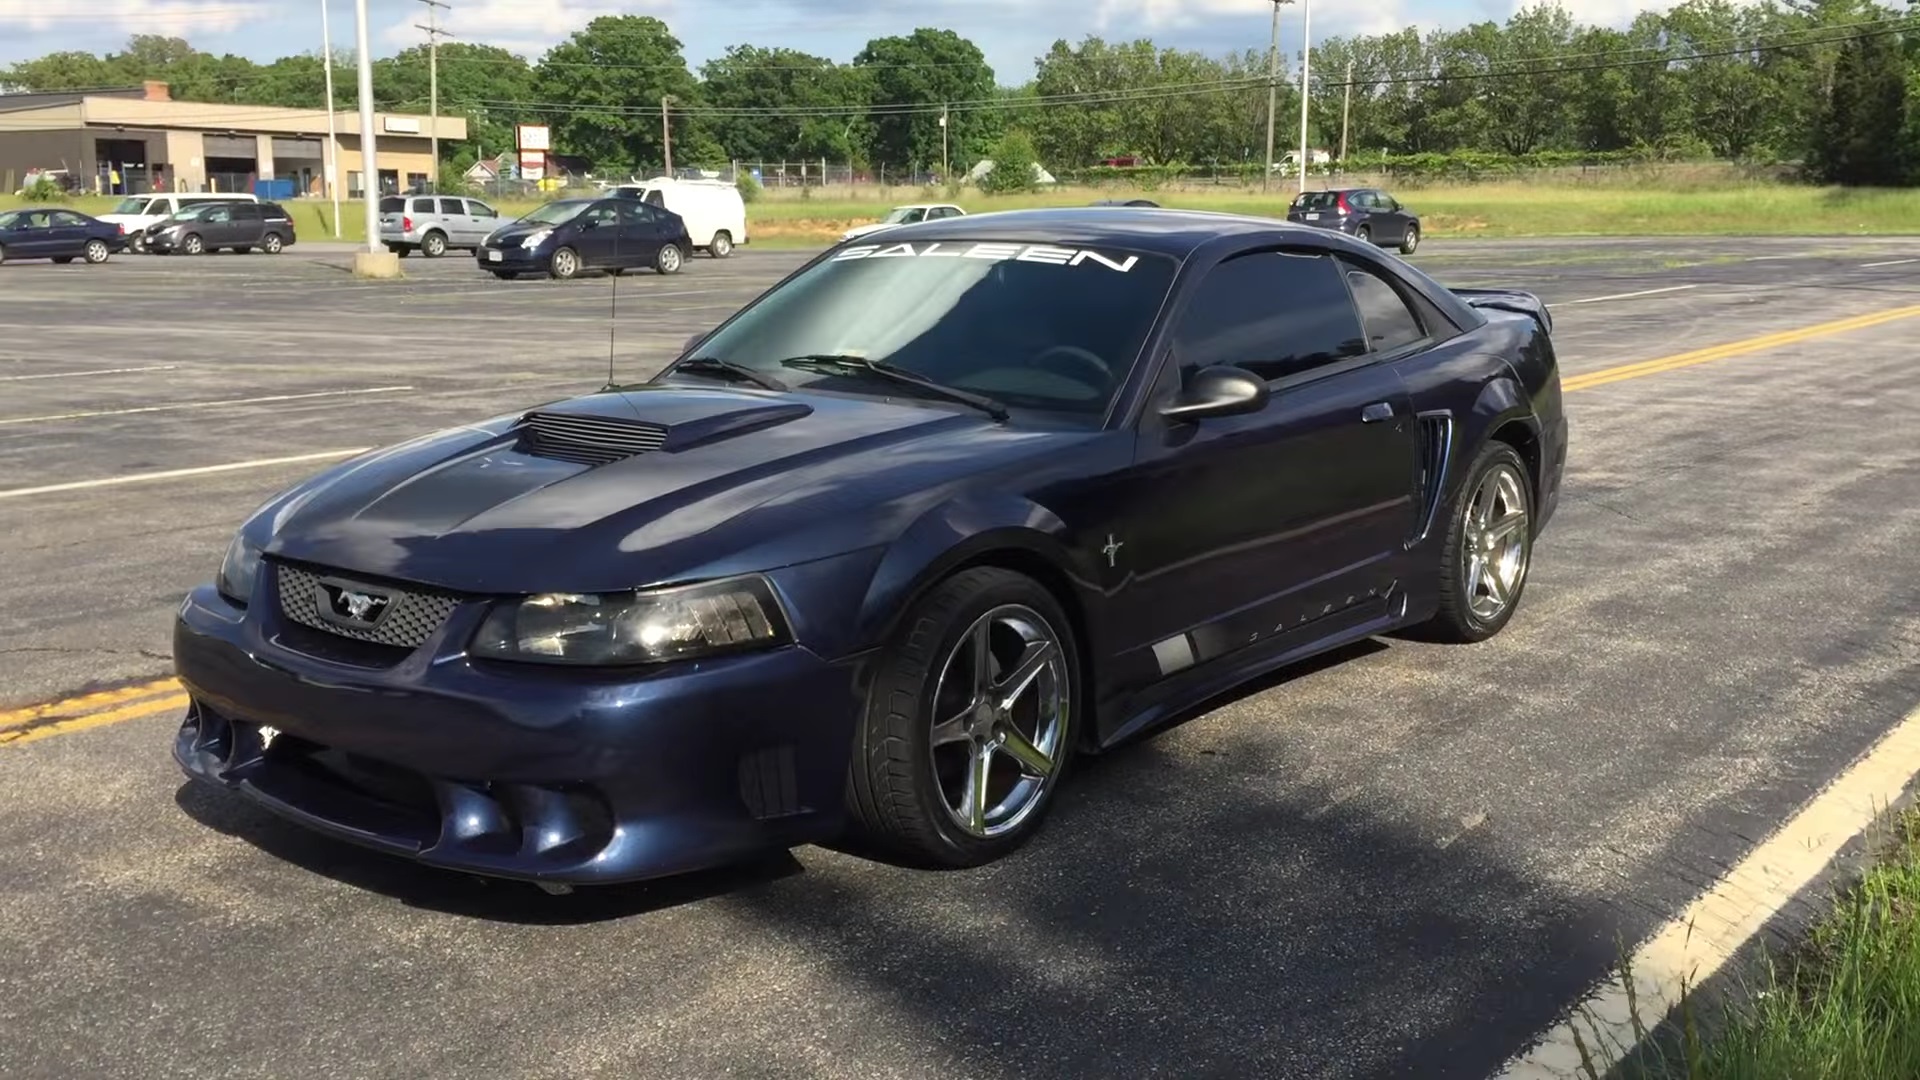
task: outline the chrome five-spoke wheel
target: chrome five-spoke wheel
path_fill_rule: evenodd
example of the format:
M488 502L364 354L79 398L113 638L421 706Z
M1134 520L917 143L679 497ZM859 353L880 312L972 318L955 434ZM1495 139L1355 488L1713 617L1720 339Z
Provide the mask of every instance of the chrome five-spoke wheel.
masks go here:
M1038 581L1004 567L978 566L961 571L933 586L906 612L876 661L849 768L847 793L850 821L865 837L915 863L948 867L979 866L1012 852L1037 832L1076 750L1080 686L1079 655L1073 626L1059 599Z
M1044 618L1031 608L1010 604L994 608L976 619L945 659L934 694L935 718L929 743L941 801L955 823L972 836L990 839L1018 828L1042 800L1056 773L1066 731L1069 677L1062 647Z
M1501 463L1485 472L1466 509L1461 550L1463 578L1468 606L1476 618L1490 623L1504 615L1516 599L1526 575L1530 555L1528 541L1529 516L1524 477L1510 465Z

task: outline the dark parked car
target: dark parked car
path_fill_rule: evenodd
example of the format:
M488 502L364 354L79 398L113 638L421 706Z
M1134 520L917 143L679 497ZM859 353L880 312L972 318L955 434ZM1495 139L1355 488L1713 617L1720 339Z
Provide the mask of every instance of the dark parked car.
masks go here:
M1302 193L1292 202L1287 215L1287 221L1311 226L1338 230L1365 242L1396 248L1403 254L1412 255L1418 248L1421 237L1421 220L1385 192L1375 189L1348 189Z
M476 261L484 269L505 280L526 273L546 273L556 279L570 279L589 269L616 272L647 266L663 274L679 273L692 249L692 242L681 216L660 206L625 197L554 201L492 232L475 251Z
M72 210L60 208L30 208L0 213L0 262L45 258L63 264L79 259L96 264L106 262L112 253L125 249L126 238L120 227Z
M1538 537L1557 505L1568 445L1549 311L1528 292L1450 291L1401 261L1340 235L1216 213L1085 209L1004 212L901 227L826 251L709 333L658 376L417 439L337 465L271 499L242 525L214 582L193 589L175 620L173 657L192 702L173 749L184 770L321 832L436 866L561 886L667 875L858 829L905 858L940 865L978 865L1034 834L1077 753L1102 751L1261 674L1368 636L1409 629L1454 642L1491 638L1515 615Z
M145 247L153 253L198 255L228 249L244 254L257 248L274 255L296 242L294 225L288 212L276 203L232 201L200 204L184 208L169 218L149 228L145 234Z
M1143 198L1104 200L1089 204L1095 206L1116 206L1140 208L1157 208L1159 204L1151 200Z

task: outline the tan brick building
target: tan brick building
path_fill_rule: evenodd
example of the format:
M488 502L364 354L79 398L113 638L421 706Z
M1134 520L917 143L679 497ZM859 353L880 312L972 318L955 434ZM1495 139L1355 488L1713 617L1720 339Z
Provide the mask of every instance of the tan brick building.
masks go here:
M62 169L90 189L135 195L157 189L177 191L252 190L256 179L290 180L297 195L325 196L328 116L325 110L173 101L165 83L151 82L137 88L14 94L0 94L0 179L11 192L31 169ZM437 181L431 162L432 119L417 114L375 113L375 149L382 191ZM335 114L342 197L359 195L363 173L359 112L345 109ZM467 138L465 118L441 116L437 129L443 144Z

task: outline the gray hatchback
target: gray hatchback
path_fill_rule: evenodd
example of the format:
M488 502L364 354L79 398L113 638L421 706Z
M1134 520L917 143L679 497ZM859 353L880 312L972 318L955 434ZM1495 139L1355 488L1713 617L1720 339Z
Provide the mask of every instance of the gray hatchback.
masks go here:
M502 222L498 211L479 199L442 195L387 196L380 201L380 238L388 248L404 257L416 250L430 258L439 257L450 249L475 250Z

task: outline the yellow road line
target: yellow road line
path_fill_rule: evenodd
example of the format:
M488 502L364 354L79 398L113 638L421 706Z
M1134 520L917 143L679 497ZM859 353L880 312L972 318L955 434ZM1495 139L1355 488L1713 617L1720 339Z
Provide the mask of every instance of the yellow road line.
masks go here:
M63 700L0 713L0 731L20 726L49 717L69 717L159 694L179 692L181 686L176 679L168 678L145 684L92 693Z
M189 704L189 696L183 692L155 700L143 701L112 710L57 721L38 726L0 731L0 748L23 745L55 736L184 709Z
M1666 357L1563 378L1562 391L1570 392L1739 356L1824 337L1920 316L1920 304L1785 331Z

